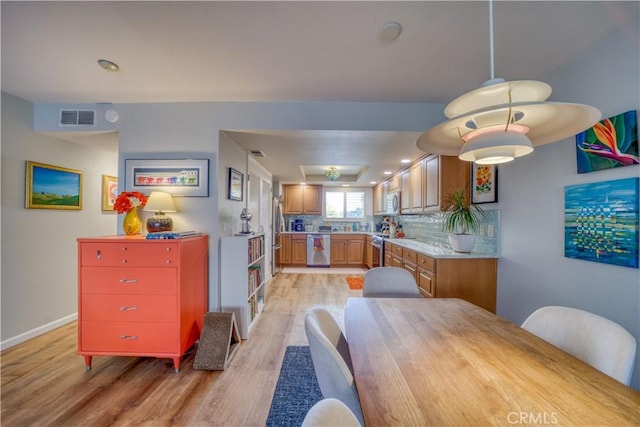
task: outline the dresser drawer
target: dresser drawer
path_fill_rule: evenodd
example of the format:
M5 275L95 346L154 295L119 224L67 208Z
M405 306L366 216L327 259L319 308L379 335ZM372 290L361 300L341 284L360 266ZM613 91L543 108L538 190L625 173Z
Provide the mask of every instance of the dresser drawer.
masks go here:
M392 253L399 256L400 257L402 257L403 249L401 246L393 245L392 244L391 249Z
M148 354L153 353L177 353L179 348L177 324L171 323L114 322L82 321L80 325L81 331L80 352L140 353Z
M178 264L179 257L177 244L173 243L156 243L152 244L119 242L86 242L81 245L81 266L88 266L170 266Z
M122 295L88 294L82 297L82 303L81 321L111 321L126 322L130 321L153 322L165 322L173 320L178 321L177 310L177 297L170 295Z
M83 267L81 270L81 282L80 290L81 294L163 294L176 295L178 292L178 287L177 268L124 268L102 267Z
M432 272L436 272L436 259L421 254L417 254L417 261L418 267L419 267L423 268Z

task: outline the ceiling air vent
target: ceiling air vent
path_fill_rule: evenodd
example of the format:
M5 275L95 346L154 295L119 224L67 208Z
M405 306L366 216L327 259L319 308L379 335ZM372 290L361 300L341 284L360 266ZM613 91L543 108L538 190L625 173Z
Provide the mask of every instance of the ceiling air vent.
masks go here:
M266 157L265 153L263 151L259 150L251 150L249 151L253 156L258 157Z
M87 125L91 126L95 125L95 120L96 110L60 110L60 120L59 124L62 126L81 126L79 125L87 126Z

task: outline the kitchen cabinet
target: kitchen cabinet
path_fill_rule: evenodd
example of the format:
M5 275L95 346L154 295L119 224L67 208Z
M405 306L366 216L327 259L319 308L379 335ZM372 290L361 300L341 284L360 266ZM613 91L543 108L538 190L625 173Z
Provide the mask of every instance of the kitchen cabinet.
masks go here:
M291 235L287 234L280 234L280 242L281 246L280 255L280 265L286 265L291 264Z
M497 258L471 258L465 257L443 258L434 258L415 250L398 245L385 240L385 265L403 268L413 274L422 295L426 297L445 298L461 298L494 313L496 309L497 270Z
M331 266L346 265L359 265L364 266L365 264L364 254L365 236L361 234L352 235L342 234L332 234L331 239Z
M78 239L78 353L84 357L86 369L90 370L93 356L127 356L172 358L175 372L179 370L181 358L199 339L207 306L208 236L169 240L147 240L143 235L133 236L113 236Z
M388 184L386 181L377 185L373 189L373 214L383 214L386 212L385 203L386 188Z
M303 214L322 215L322 186L318 185L283 185L283 196L284 200L283 207L283 214Z
M462 188L468 188L470 180L470 166L468 162L461 161L455 156L447 156L433 155L425 159L425 188L423 196L424 211L432 211L443 210L446 206L446 198L452 190Z
M406 170L400 173L400 192L401 190L400 205L401 213L406 214L410 213L411 207L411 175L410 170Z
M412 165L410 172L410 204L409 213L419 213L423 212L423 194L425 190L426 184L425 160L421 160Z
M306 255L307 239L307 234L293 234L291 240L291 265L306 265L307 263Z

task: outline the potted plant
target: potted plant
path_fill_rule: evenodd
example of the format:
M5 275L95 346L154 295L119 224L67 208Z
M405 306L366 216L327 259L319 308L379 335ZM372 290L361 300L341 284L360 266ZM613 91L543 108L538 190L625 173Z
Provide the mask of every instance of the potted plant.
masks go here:
M449 241L454 251L466 253L471 252L475 244L476 235L470 234L478 231L481 223L481 219L486 219L486 213L479 207L474 205L470 205L467 201L464 189L455 189L446 197L446 206L444 210L444 214L443 231L448 232Z

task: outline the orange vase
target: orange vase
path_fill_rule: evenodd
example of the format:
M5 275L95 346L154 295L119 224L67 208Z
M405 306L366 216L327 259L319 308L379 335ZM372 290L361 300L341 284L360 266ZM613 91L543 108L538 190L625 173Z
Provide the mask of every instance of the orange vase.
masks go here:
M136 235L141 232L142 224L140 219L138 215L138 208L134 207L126 213L122 224L125 235Z

